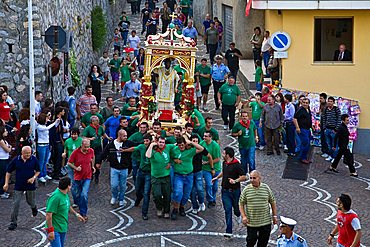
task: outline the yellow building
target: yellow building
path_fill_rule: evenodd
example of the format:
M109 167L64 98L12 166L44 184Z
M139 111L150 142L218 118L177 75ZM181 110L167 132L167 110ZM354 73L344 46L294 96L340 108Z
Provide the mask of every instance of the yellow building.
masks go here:
M283 68L282 73L283 87L312 92L325 92L329 95L339 96L351 99L358 100L361 108L360 125L358 132L358 139L355 143L355 151L366 154L370 154L370 146L367 142L370 136L370 96L368 91L370 74L370 33L368 27L370 23L370 1L331 1L327 0L313 1L308 0L300 1L269 0L265 1L253 1L253 9L265 9L265 30L269 30L271 34L277 31L284 31L291 35L292 42L288 52L288 58L282 61ZM334 55L340 44L344 44L351 55L350 61L338 61L338 57Z

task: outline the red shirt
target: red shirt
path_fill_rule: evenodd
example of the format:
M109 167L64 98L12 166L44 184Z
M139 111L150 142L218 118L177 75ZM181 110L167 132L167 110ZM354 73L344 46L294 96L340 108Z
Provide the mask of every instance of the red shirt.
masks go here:
M81 148L78 148L72 153L68 161L69 162L75 164L73 165L77 167L81 166L81 171L74 170L74 179L77 180L90 179L92 178L92 174L91 161L94 157L94 150L91 148L89 148L87 153L82 153Z
M337 217L338 233L338 243L346 247L350 247L352 244L355 237L356 233L352 226L352 220L356 218L358 218L357 214L353 212L343 213L344 212L338 210ZM361 246L359 242L356 246L357 247Z
M10 107L7 102L2 102L4 103L0 103L0 119L5 120L3 121L8 122L10 119Z

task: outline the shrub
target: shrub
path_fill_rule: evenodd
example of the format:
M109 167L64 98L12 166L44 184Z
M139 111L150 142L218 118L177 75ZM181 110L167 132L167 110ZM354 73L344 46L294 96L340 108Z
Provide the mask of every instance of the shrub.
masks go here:
M104 46L106 38L107 29L106 24L106 20L104 15L103 10L100 6L95 6L97 7L94 7L91 13L91 27L92 43L93 49L94 51L98 51Z

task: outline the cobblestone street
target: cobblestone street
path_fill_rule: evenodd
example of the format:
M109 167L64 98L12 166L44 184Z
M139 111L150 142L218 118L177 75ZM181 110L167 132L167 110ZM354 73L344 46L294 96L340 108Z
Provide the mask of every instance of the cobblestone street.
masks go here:
M140 246L144 247L155 246L179 246L194 247L201 246L205 247L216 246L245 246L246 228L238 224L235 216L233 230L234 236L230 241L223 238L226 226L223 207L219 193L216 207L207 210L196 215L191 213L191 203L187 204L187 217L180 217L175 221L156 217L154 204L151 200L149 211L149 221L143 221L141 215L141 208L134 206L135 195L132 177L130 177L126 194L126 205L122 207L111 207L110 202L111 194L110 190L109 163L104 163L99 185L91 183L89 195L89 220L85 223L77 222L76 218L70 216L66 246L74 247L81 246ZM313 163L310 165L309 176L306 182L297 180L281 179L287 158L285 154L278 156L267 156L265 151L256 150L256 167L262 173L263 181L268 184L274 193L277 201L278 214L293 218L299 223L294 230L308 241L309 246L318 247L327 247L326 240L335 223L336 210L335 199L342 193L349 193L353 199L352 208L360 217L363 236L361 242L364 246L370 246L370 209L369 205L370 191L370 163L365 156L355 155L357 169L359 174L358 178L350 177L347 167L341 162L338 168L339 174L325 172L330 164L318 155L319 149L314 149ZM50 193L55 190L58 182L52 181L40 186L37 191L37 204L40 212L36 218L31 217L31 210L24 200L22 200L18 222L18 228L14 231L8 231L12 199L0 199L0 205L1 210L0 217L0 246L9 247L47 246L48 242L46 233L43 231L45 218L45 204ZM219 131L222 149L227 146L231 146L238 150L238 141L222 128L221 112L213 109L203 115L213 117L214 127ZM121 107L120 95L112 93L110 82L102 88L102 100L109 95L114 97L117 106ZM141 32L140 19L139 15L130 16L131 28ZM273 228L269 246L276 246L276 241L278 234L278 228ZM199 50L197 54L198 59L206 56L203 41L199 39ZM213 106L213 92L211 87L209 103ZM245 98L246 90L239 84ZM128 5L125 10L130 14L130 9ZM143 45L144 36L140 36ZM100 105L104 106L104 99Z

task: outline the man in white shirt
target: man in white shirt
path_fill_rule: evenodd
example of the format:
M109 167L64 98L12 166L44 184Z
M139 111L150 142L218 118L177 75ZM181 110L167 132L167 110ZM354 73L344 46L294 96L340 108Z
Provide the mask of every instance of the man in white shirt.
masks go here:
M41 112L41 102L43 98L43 93L40 91L36 91L35 94L35 113L37 117Z
M140 46L140 42L141 42L139 37L136 34L136 30L132 30L131 33L131 34L128 38L129 47L134 48L134 56L137 57L139 48Z
M261 51L263 60L263 63L265 67L266 75L265 77L270 77L270 76L267 69L268 65L268 60L269 62L270 55L269 51L271 47L270 42L270 33L269 31L265 31L264 34L264 39L262 43Z

